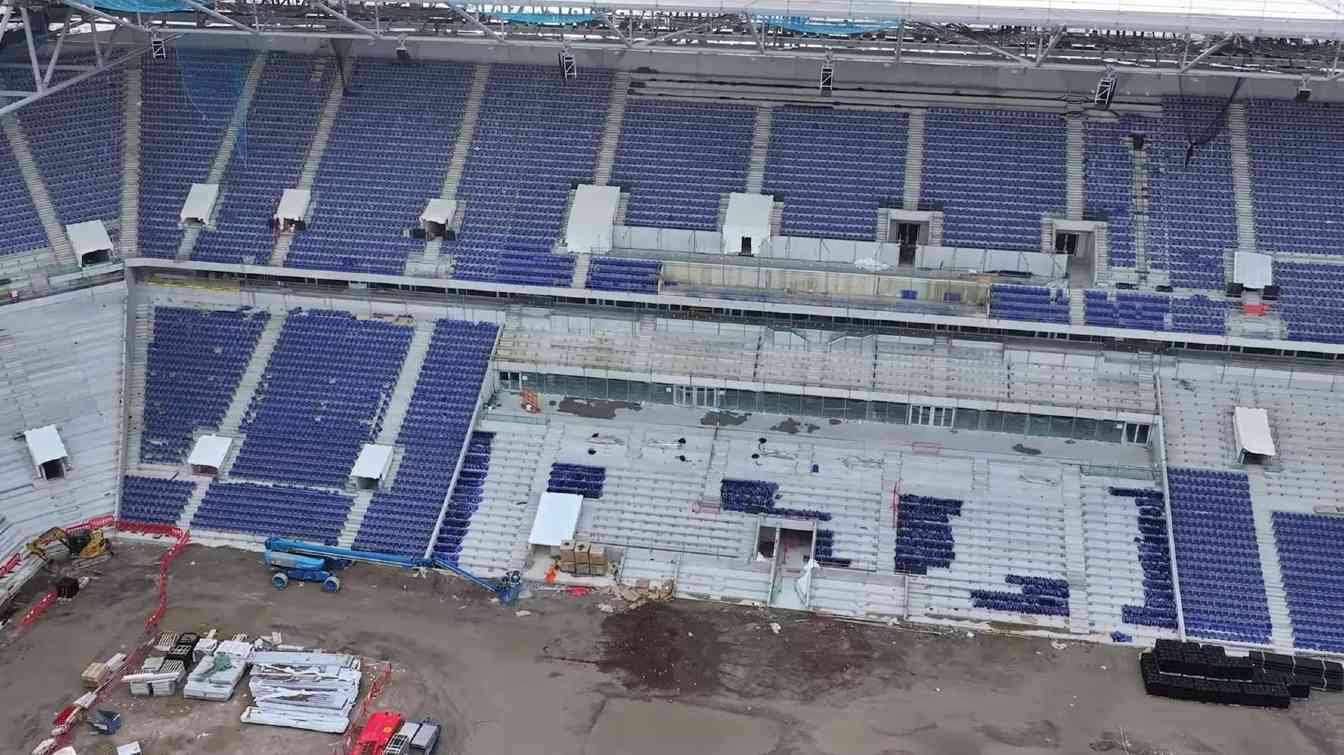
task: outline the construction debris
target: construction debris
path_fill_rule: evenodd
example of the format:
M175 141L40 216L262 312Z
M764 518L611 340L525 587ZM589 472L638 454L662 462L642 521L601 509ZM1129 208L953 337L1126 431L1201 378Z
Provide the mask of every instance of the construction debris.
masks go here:
M229 700L246 671L252 652L252 645L239 639L228 641L220 642L212 653L203 656L190 675L184 688L184 697L205 700L222 701Z
M249 687L255 704L244 711L240 720L246 723L281 726L331 733L342 733L348 728L350 715L358 698L362 672L360 659L350 655L313 652L289 652L268 651L252 653L252 671Z

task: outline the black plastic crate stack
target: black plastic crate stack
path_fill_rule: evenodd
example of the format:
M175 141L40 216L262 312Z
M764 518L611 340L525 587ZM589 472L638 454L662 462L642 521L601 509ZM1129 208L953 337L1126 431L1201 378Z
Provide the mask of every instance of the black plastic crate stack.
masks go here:
M193 661L192 657L195 646L201 637L197 634L188 632L180 634L165 658L170 661L181 661L184 667L190 668Z
M1229 657L1222 646L1158 639L1153 650L1140 656L1140 671L1147 694L1178 699L1262 707L1287 708L1292 698L1306 699L1312 690L1344 690L1344 667L1337 662L1254 651L1247 657Z
M1295 697L1306 698L1311 690L1337 692L1344 691L1344 665L1338 662L1290 655L1252 651L1248 659L1261 674L1282 680L1289 688L1291 694Z

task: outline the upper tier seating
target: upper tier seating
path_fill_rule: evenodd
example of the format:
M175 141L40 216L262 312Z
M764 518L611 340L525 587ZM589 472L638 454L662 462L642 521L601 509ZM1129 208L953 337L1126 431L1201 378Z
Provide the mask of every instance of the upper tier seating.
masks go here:
M1148 135L1154 128L1153 120L1125 114L1116 120L1085 120L1085 208L1087 216L1106 220L1107 226L1108 261L1112 266L1133 268L1136 264L1134 204L1133 133Z
M1277 307L1287 324L1288 340L1333 343L1344 343L1344 297L1339 296L1344 287L1344 266L1321 264L1276 262L1274 266L1274 281L1280 288L1280 298Z
M124 72L113 69L26 106L17 113L60 222L70 224L92 220L112 221L119 217L124 139L124 128L122 111ZM27 70L7 69L0 78L0 83L31 87L31 75ZM90 57L62 55L61 64L93 64ZM53 85L79 74L77 70L57 70L52 77Z
M784 203L781 225L782 235L874 241L879 207L901 207L903 188L907 116L903 113L792 106L775 108L762 192L776 196L774 201Z
M573 258L550 254L562 231L569 192L576 184L592 182L607 109L610 80L606 71L586 69L583 78L565 81L556 68L495 64L491 68L484 101L456 199L466 204L463 230L457 241L445 243L444 252L455 254L453 276L468 280L496 280L508 283L569 286L573 275Z
M1154 269L1168 269L1173 286L1201 289L1222 289L1225 281L1224 253L1237 245L1231 170L1231 157L1222 99L1168 98L1164 101L1161 123L1148 165L1154 198L1147 240L1147 254ZM1210 133L1215 134L1205 143L1191 147L1191 142L1206 139Z
M656 260L630 259L595 256L590 258L586 284L589 289L596 290L657 293L662 264Z
M136 522L175 525L197 483L192 481L130 476L123 477L122 496L119 513L120 519Z
M1163 331L1167 329L1167 318L1170 313L1171 298L1160 294L1116 292L1113 301L1109 291L1088 290L1085 294L1085 312L1086 324L1096 326L1130 328Z
M904 494L899 497L897 507L897 520L894 568L896 572L921 575L927 574L929 568L948 568L955 559L955 544L949 517L960 516L963 504L961 500Z
M336 493L286 485L211 482L191 523L192 528L244 533L262 537L282 537L306 540L334 546L352 503L350 498Z
M940 208L944 211L944 245L1028 251L1041 251L1041 218L1048 213L1063 213L1066 206L1066 124L1059 114L997 110L968 110L948 108L930 108L926 118L921 206Z
M252 53L242 50L191 48L170 48L167 60L144 59L141 137L141 168L138 246L141 256L174 258L183 232L178 228L180 212L192 183L205 182L223 136L229 126L252 61ZM238 147L242 148L246 135L240 134Z
M727 193L745 191L750 158L755 110L751 106L708 102L632 99L627 105L610 182L629 194L625 221L626 225L716 231L719 227L718 210Z
M1259 555L1248 480L1246 474L1174 467L1168 470L1172 523L1185 629L1192 636L1232 642L1269 643L1271 625Z
M1052 291L1046 287L1006 284L991 285L990 317L1004 319L1034 321L1068 324L1070 320L1069 305L1067 293L1062 290Z
M195 429L217 429L227 409L269 316L265 311L210 311L171 307L158 307L154 309L153 340L148 344L140 457L143 462L175 464L182 462L190 450Z
M266 264L275 245L275 236L269 225L284 190L298 185L303 165L332 76L337 75L335 62L327 56L304 56L275 52L269 53L264 71L247 113L244 137L235 148L223 180L216 213L217 229L201 233L192 258L207 261L237 263L250 256L258 264Z
M310 227L296 236L285 262L290 267L390 274L402 274L408 257L424 250L424 243L405 234L416 225L428 199L440 196L469 87L472 68L458 64L422 61L412 65L370 58L359 60L335 122L313 186L317 207Z
M1344 112L1337 104L1256 99L1251 102L1248 113L1248 140L1253 184L1256 236L1260 251L1344 255L1344 219L1340 213L1338 198L1344 195L1344 147L1337 136L1344 132Z
M396 442L403 448L403 457L390 489L379 490L373 497L354 543L356 548L407 555L424 555L449 492L480 396L481 386L497 335L495 325L444 319L437 322Z
M1295 646L1333 653L1344 653L1344 627L1340 620L1344 615L1344 576L1339 567L1339 549L1344 540L1344 518L1278 511L1273 513L1273 522L1287 603L1291 619Z
M378 320L359 319L347 312L295 309L288 316L239 430L246 436L230 472L232 476L343 488L362 444L377 436L413 332L410 326Z
M457 480L453 487L433 551L434 557L444 559L455 565L459 563L463 541L470 527L472 516L484 501L484 485L489 473L494 434L487 432L474 432L471 436Z
M48 241L17 162L7 139L0 141L0 205L6 209L0 213L0 255L4 255L30 251L47 246Z

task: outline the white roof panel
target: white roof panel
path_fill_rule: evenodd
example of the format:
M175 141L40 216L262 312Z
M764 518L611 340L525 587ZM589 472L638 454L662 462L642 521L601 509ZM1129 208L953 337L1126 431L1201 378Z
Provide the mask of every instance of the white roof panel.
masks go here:
M190 188L186 199L180 212L180 221L185 222L192 219L204 222L208 221L212 213L219 191L219 184L209 184L193 183Z
M1234 264L1233 281L1241 284L1246 288L1259 290L1273 283L1272 265L1273 259L1270 255L1250 252L1236 252L1234 258Z
M95 220L67 225L66 232L77 259L90 252L105 251L111 251L113 246L102 221Z
M546 492L542 495L528 540L531 545L558 546L564 541L572 539L576 529L583 497L576 494Z
M24 433L25 440L35 465L39 466L46 462L64 458L68 455L55 425L48 425L43 427L29 430Z
M1267 411L1261 408L1234 407L1234 426L1238 446L1243 451L1264 456L1276 456L1276 448L1270 430Z
M392 446L365 443L362 448L350 475L369 479L381 480L390 467L393 451Z
M274 217L284 220L301 220L306 217L307 210L311 197L311 191L291 188L283 192Z
M425 208L420 217L421 222L433 222L447 225L451 223L456 211L457 201L452 199L434 198L427 201Z
M227 437L211 435L204 435L196 441L188 460L190 465L212 467L218 469L223 465L232 444L232 439Z

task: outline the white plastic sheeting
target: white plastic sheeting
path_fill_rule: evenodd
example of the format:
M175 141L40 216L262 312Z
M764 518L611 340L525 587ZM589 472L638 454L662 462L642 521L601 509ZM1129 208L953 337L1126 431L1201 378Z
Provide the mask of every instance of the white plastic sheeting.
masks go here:
M68 454L57 429L54 424L26 431L24 437L30 454L36 467L40 468L42 464L67 457Z
M1275 456L1277 452L1270 430L1267 411L1261 408L1234 407L1234 430L1239 450L1242 455L1249 453L1269 457Z
M613 249L613 231L620 200L620 191L618 187L608 186L580 185L577 189L566 223L565 236L565 246L573 253L603 253Z
M771 234L771 217L775 198L771 195L739 193L730 193L723 226L723 254L728 255L747 253L758 255L764 252L764 247Z
M209 184L193 183L190 188L186 199L180 212L180 221L185 224L190 221L198 222L203 224L208 222L212 214L219 192L219 184Z
M189 456L188 463L194 467L208 467L218 470L223 464L226 459L232 443L232 439L226 437L213 435L204 435L197 440Z
M546 492L541 495L540 501L528 540L530 545L559 546L563 541L572 539L576 529L582 502L582 495Z

